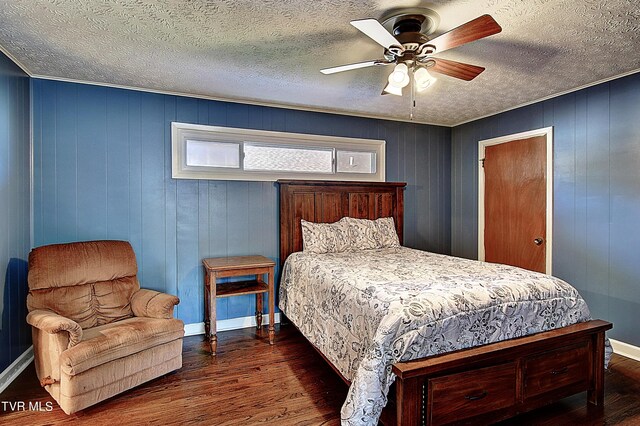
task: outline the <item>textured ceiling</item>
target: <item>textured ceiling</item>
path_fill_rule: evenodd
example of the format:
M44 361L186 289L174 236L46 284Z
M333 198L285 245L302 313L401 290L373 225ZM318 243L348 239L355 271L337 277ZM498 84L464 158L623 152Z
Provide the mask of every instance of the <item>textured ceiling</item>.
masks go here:
M379 96L391 68L375 67L326 76L318 72L322 68L381 57L382 48L348 24L351 19L380 18L388 9L403 6L429 6L442 16L437 35L487 12L503 27L504 32L443 53L439 56L486 67L486 71L470 83L440 75L438 82L418 97L414 117L419 122L452 125L497 112L621 74L640 69L640 10L637 0L466 0L429 2L380 0L208 0L173 1L135 0L0 0L0 45L33 75L118 85L226 99L404 120L409 119L410 97Z

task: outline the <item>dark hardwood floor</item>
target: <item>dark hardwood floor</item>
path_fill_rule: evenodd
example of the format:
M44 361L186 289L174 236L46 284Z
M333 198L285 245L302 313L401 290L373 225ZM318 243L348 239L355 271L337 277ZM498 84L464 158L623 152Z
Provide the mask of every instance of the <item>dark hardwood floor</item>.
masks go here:
M277 329L275 346L268 345L266 327L257 340L254 328L219 333L218 356L211 357L202 336L186 337L184 343L183 369L154 380L71 416L65 415L43 389L39 387L33 366L29 366L0 396L0 401L11 402L39 403L45 410L48 402L53 404L53 411L12 411L7 403L0 404L0 425L53 425L71 423L98 425L151 425L180 424L237 425L338 425L340 408L348 389L292 325ZM584 393L502 423L506 425L594 425L611 424L640 425L640 362L615 355L606 376L606 390L605 407L601 410L587 409Z

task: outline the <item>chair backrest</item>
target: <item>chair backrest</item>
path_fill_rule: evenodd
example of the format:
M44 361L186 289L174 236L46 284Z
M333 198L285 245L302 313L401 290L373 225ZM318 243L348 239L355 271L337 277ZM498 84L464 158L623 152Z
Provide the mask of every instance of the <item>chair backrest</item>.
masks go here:
M27 299L28 310L45 309L76 321L82 328L89 328L128 318L133 316L130 304L131 295L139 289L135 254L130 244L125 241L91 241L63 244L58 244L39 247L32 250L29 255L29 270L28 277L29 293Z

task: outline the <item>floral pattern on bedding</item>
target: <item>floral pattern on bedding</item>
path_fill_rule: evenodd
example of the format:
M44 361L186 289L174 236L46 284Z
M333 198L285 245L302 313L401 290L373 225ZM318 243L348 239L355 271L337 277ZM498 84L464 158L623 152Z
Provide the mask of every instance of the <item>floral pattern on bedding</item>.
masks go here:
M281 282L279 307L311 343L317 347L352 384L341 412L342 425L376 425L382 409L386 404L388 390L395 377L391 371L392 363L500 341L561 327L591 319L586 303L574 288L558 278L510 266L474 261L404 248L387 248L354 252L317 254L294 253L286 261ZM611 352L607 342L607 358Z
M303 241L303 252L317 254L385 248L400 247L399 240L392 217L379 218L374 220L345 217L336 222L330 223L315 223L301 219L301 226Z

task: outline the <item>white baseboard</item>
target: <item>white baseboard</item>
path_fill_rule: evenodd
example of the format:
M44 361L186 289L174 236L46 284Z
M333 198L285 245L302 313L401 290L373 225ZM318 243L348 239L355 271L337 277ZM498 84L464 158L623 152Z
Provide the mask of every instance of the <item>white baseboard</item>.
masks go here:
M640 347L612 339L609 339L613 349L614 353L636 360L636 361L640 361Z
M31 346L8 366L0 375L0 394L1 394L34 359L33 350L33 346Z
M219 320L216 322L217 332L246 328L255 327L256 325L255 316L247 316L236 318L223 320ZM205 330L204 326L204 322L197 323L185 324L184 328L185 332L185 336L204 334ZM274 313L274 321L276 324L280 322L280 313ZM269 317L265 314L263 317L263 325L269 324Z

